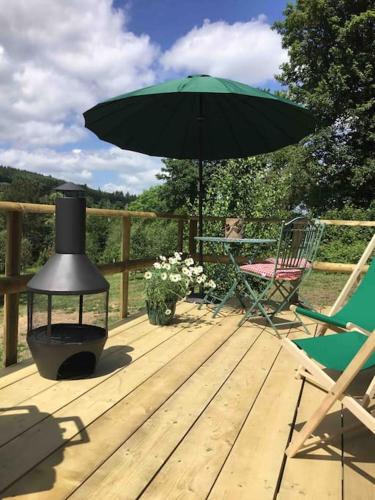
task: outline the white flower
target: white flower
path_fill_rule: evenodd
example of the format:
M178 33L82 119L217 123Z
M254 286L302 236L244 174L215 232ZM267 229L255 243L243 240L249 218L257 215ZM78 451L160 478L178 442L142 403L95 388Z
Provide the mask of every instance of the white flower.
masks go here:
M169 277L172 282L176 282L181 281L181 276L180 274L176 274L172 273Z
M170 309L166 309L165 312L165 313L167 316L171 315L172 311Z
M179 252L175 252L174 255L177 261L181 261L181 253Z
M171 265L173 265L177 263L177 259L173 257L170 257L168 260Z
M186 266L190 267L191 266L194 264L194 260L191 258L186 258L184 262Z
M217 288L216 287L216 285L214 281L213 280L209 280L211 281L208 281L207 286L213 289Z
M160 254L159 259L164 262L165 260L166 262L166 257L161 255Z
M167 273L163 272L162 274L161 272L161 276L160 274L162 280L165 281L167 278Z
M193 268L192 267L192 272L197 276L203 273L203 267L201 266L197 266Z
M149 280L150 279L152 278L152 273L149 271L147 271L144 275L145 279Z
M171 265L168 263L164 263L163 265L162 263L162 268L167 269L165 270L169 270L171 269Z
M208 277L204 274L200 274L202 275L200 277L202 282L205 282L207 278Z
M198 276L196 280L197 283L199 284L203 282L202 278L200 277L202 276Z
M161 263L157 262L156 261L153 265L155 269L161 269L161 265L162 267Z
M186 267L183 267L182 269L182 273L188 276L192 275L191 274L190 270Z

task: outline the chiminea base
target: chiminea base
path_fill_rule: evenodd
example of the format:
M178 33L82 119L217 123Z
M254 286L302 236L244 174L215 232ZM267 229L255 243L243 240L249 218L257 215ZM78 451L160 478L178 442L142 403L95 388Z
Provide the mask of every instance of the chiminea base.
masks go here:
M61 379L83 378L92 374L95 370L96 366L104 347L107 337L106 329L96 326L90 325L86 325L58 323L51 325L51 334L47 334L47 327L43 326L30 331L27 337L27 341L32 355L37 366L39 372L44 378L56 380Z

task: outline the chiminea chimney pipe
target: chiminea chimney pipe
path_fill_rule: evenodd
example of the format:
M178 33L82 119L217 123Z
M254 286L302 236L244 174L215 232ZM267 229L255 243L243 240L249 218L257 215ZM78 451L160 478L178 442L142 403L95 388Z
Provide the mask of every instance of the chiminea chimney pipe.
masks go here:
M56 222L55 245L56 253L63 254L85 254L86 216L86 198L68 197L56 199Z

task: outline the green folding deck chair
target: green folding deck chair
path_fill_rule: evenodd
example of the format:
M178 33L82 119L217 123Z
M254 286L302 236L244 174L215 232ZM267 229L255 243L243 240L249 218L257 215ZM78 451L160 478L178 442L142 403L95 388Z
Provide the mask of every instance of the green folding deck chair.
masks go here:
M311 437L330 409L336 401L340 401L357 419L371 431L375 433L374 399L375 391L375 330L370 334L354 331L297 340L283 339L283 345L300 363L298 374L322 389L327 393L320 405L293 439L286 452L291 458L303 448L328 442L341 433L351 430L357 426L348 426L331 435L324 434L324 437ZM347 392L348 387L360 371L371 369L370 375L374 375L360 402ZM326 369L342 372L336 380L326 373Z
M243 324L247 320L258 312L264 316L278 336L277 325L296 324L296 321L277 323L274 317L294 300L303 281L311 271L313 262L324 230L324 225L318 221L302 217L298 217L290 221L282 224L275 258L268 258L263 261L246 264L238 267L239 279L243 287L243 295L250 299L250 304L239 324ZM257 280L257 287L251 280Z
M375 257L372 261L367 272L357 287L353 294L349 297L350 294L360 278L363 267L371 256L375 249L375 233L347 282L328 315L306 308L291 306L291 308L298 316L302 315L316 320L324 324L318 330L317 335L323 335L329 325L331 329L338 331L345 329L362 329L369 332L375 329Z

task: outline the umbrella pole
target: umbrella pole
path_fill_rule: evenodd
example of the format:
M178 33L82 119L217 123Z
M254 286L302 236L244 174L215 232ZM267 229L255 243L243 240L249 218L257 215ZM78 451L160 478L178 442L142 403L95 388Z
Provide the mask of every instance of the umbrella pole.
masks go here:
M203 162L200 157L198 165L198 228L198 236L203 236ZM189 302L198 303L203 303L204 295L204 288L202 284L200 284L198 293L193 291L188 300ZM203 266L203 242L199 240L198 245L198 259L199 265Z
M199 130L198 145L199 150L198 151L199 164L198 173L199 204L198 223L199 223L198 236L203 237L203 172L202 149L202 138L203 116L202 96L203 95L199 94L199 107L198 126ZM199 240L199 264L203 267L203 242ZM201 293L203 293L203 287L201 287Z
M198 175L199 179L199 183L198 187L199 191L199 204L198 223L199 227L198 228L198 236L203 236L203 164L202 159L199 159L199 171ZM203 242L199 240L199 264L203 266Z

